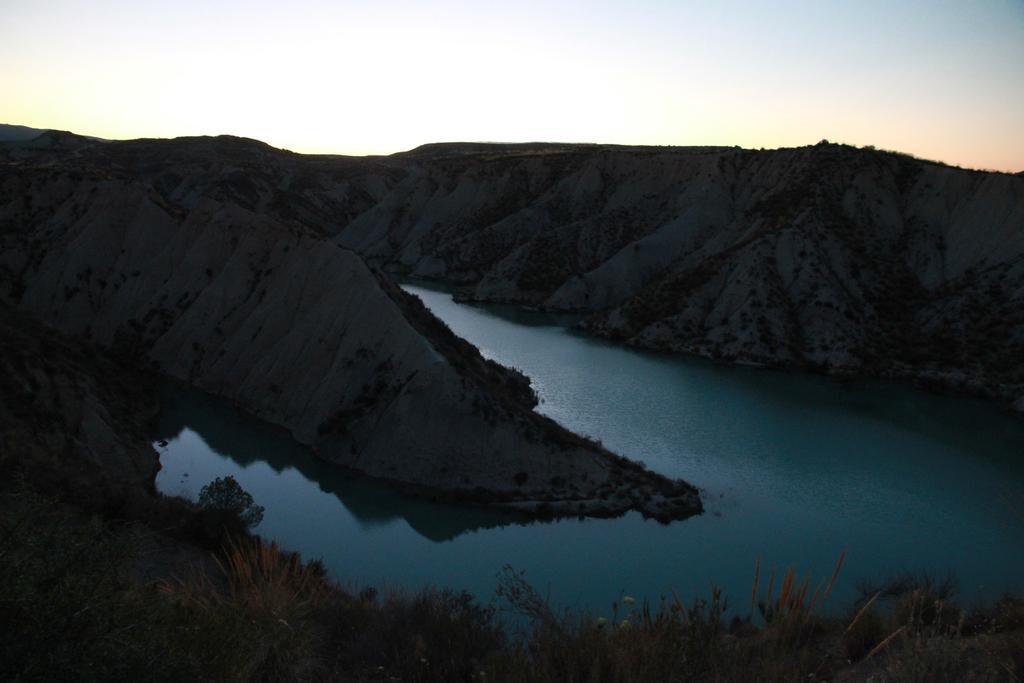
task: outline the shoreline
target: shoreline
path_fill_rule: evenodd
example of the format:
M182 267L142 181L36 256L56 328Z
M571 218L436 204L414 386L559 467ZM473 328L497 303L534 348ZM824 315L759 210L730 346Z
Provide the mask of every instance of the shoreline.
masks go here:
M400 284L409 284L450 294L455 303L476 307L508 307L522 312L550 315L554 321L560 316L578 317L578 322L564 327L590 339L603 341L620 348L677 358L706 361L722 367L804 374L826 378L842 385L850 386L891 383L912 388L929 394L980 399L992 402L1009 414L1024 416L1024 387L1011 387L995 388L978 380L962 376L958 370L937 371L908 368L893 368L875 373L855 369L806 363L801 364L761 359L746 359L723 355L707 354L692 350L616 338L614 334L603 334L581 324L584 319L599 312L582 309L568 310L532 304L509 298L490 298L471 295L466 290L467 284L436 278L413 276L385 270Z

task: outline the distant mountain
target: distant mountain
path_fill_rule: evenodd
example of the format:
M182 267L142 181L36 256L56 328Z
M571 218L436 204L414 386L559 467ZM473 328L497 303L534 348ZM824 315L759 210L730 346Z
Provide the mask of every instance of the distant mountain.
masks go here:
M13 142L30 140L38 136L44 132L44 129L37 129L19 125L5 124L0 124L0 142Z
M0 158L22 159L43 152L55 151L62 152L72 151L107 141L99 138L78 135L69 131L49 130L40 130L17 126L7 126L15 129L12 139L4 140L0 139Z

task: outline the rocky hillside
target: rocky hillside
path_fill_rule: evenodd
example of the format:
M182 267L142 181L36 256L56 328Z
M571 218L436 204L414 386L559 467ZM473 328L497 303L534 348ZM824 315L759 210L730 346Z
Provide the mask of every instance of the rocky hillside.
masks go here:
M145 363L158 372L230 400L252 414L289 429L295 438L335 463L436 496L505 506L543 514L610 515L633 509L666 520L700 511L696 490L684 483L667 481L532 412L536 400L525 377L483 359L472 346L454 336L417 301L368 267L360 256L325 237L340 224L378 204L395 182L396 168L376 161L302 157L277 151L259 143L231 138L99 143L65 133L49 132L27 144L4 147L0 171L0 299L67 334Z
M745 363L805 368L852 376L894 377L996 397L1024 407L1024 176L959 169L888 152L828 144L767 152L728 148L642 148L587 145L440 144L385 158L295 155L255 141L229 137L109 142L50 130L30 140L0 143L0 297L61 330L144 359L162 372L234 401L246 410L288 429L327 458L367 474L458 497L605 514L636 506L651 514L693 509L693 491L658 480L536 415L526 378L487 362L375 269L440 280L459 286L462 297L586 313L583 329L627 344Z
M67 338L0 303L0 465L5 473L5 485L11 486L19 476L30 481L42 491L84 504L91 509L118 510L153 491L153 481L160 464L147 439L148 424L158 409L156 398L146 387L146 374L88 345Z
M428 145L396 158L407 164L404 174L377 204L340 229L337 240L400 272L460 284L467 299L516 302L551 309L589 312L583 329L634 346L697 354L728 361L816 369L841 374L911 378L924 383L1000 397L1024 409L1024 229L1024 176L959 169L887 152L824 143L811 147L765 151L730 148L638 148L550 145Z

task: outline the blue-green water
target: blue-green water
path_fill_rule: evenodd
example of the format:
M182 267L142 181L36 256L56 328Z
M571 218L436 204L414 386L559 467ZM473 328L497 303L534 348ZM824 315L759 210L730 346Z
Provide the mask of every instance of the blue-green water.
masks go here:
M878 578L906 570L957 575L965 601L991 600L1007 591L1024 591L1024 419L1004 414L993 403L931 395L902 386L876 384L852 388L815 376L717 366L703 361L637 352L575 335L554 318L500 307L479 308L457 304L444 292L408 285L435 313L487 355L530 376L541 399L539 409L571 429L601 439L605 445L672 477L683 477L704 489L705 515L665 526L633 514L618 519L530 523L500 514L406 498L382 486L343 475L297 446L282 432L239 415L225 404L194 393L167 391L159 438L165 439L157 484L162 492L192 496L212 478L232 474L267 510L258 532L310 557L321 557L338 579L355 584L415 588L430 584L469 590L486 599L494 592L496 574L506 563L527 571L527 577L557 604L603 610L623 592L656 600L674 590L684 599L707 595L712 580L738 605L748 600L756 557L767 567L795 566L801 574L827 578L842 550L848 553L833 607L843 607L859 579Z

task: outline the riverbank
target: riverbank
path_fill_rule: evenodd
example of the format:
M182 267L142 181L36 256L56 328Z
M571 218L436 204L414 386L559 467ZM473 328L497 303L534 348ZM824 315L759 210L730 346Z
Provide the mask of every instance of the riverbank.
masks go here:
M604 340L621 347L644 352L659 353L672 357L704 360L730 367L741 367L790 372L826 377L840 384L866 384L886 382L908 386L934 394L980 398L994 402L1010 413L1024 415L1024 399L1020 384L982 381L960 370L917 367L911 364L879 364L876 368L781 358L756 357L727 352L714 345L689 345L677 339L650 337L623 337L598 325L600 315L585 308L568 309L537 302L526 304L514 297L500 296L486 296L475 293L473 286L438 278L412 277L400 272L395 272L400 282L416 287L449 294L456 303L490 309L503 308L555 322L596 340Z

